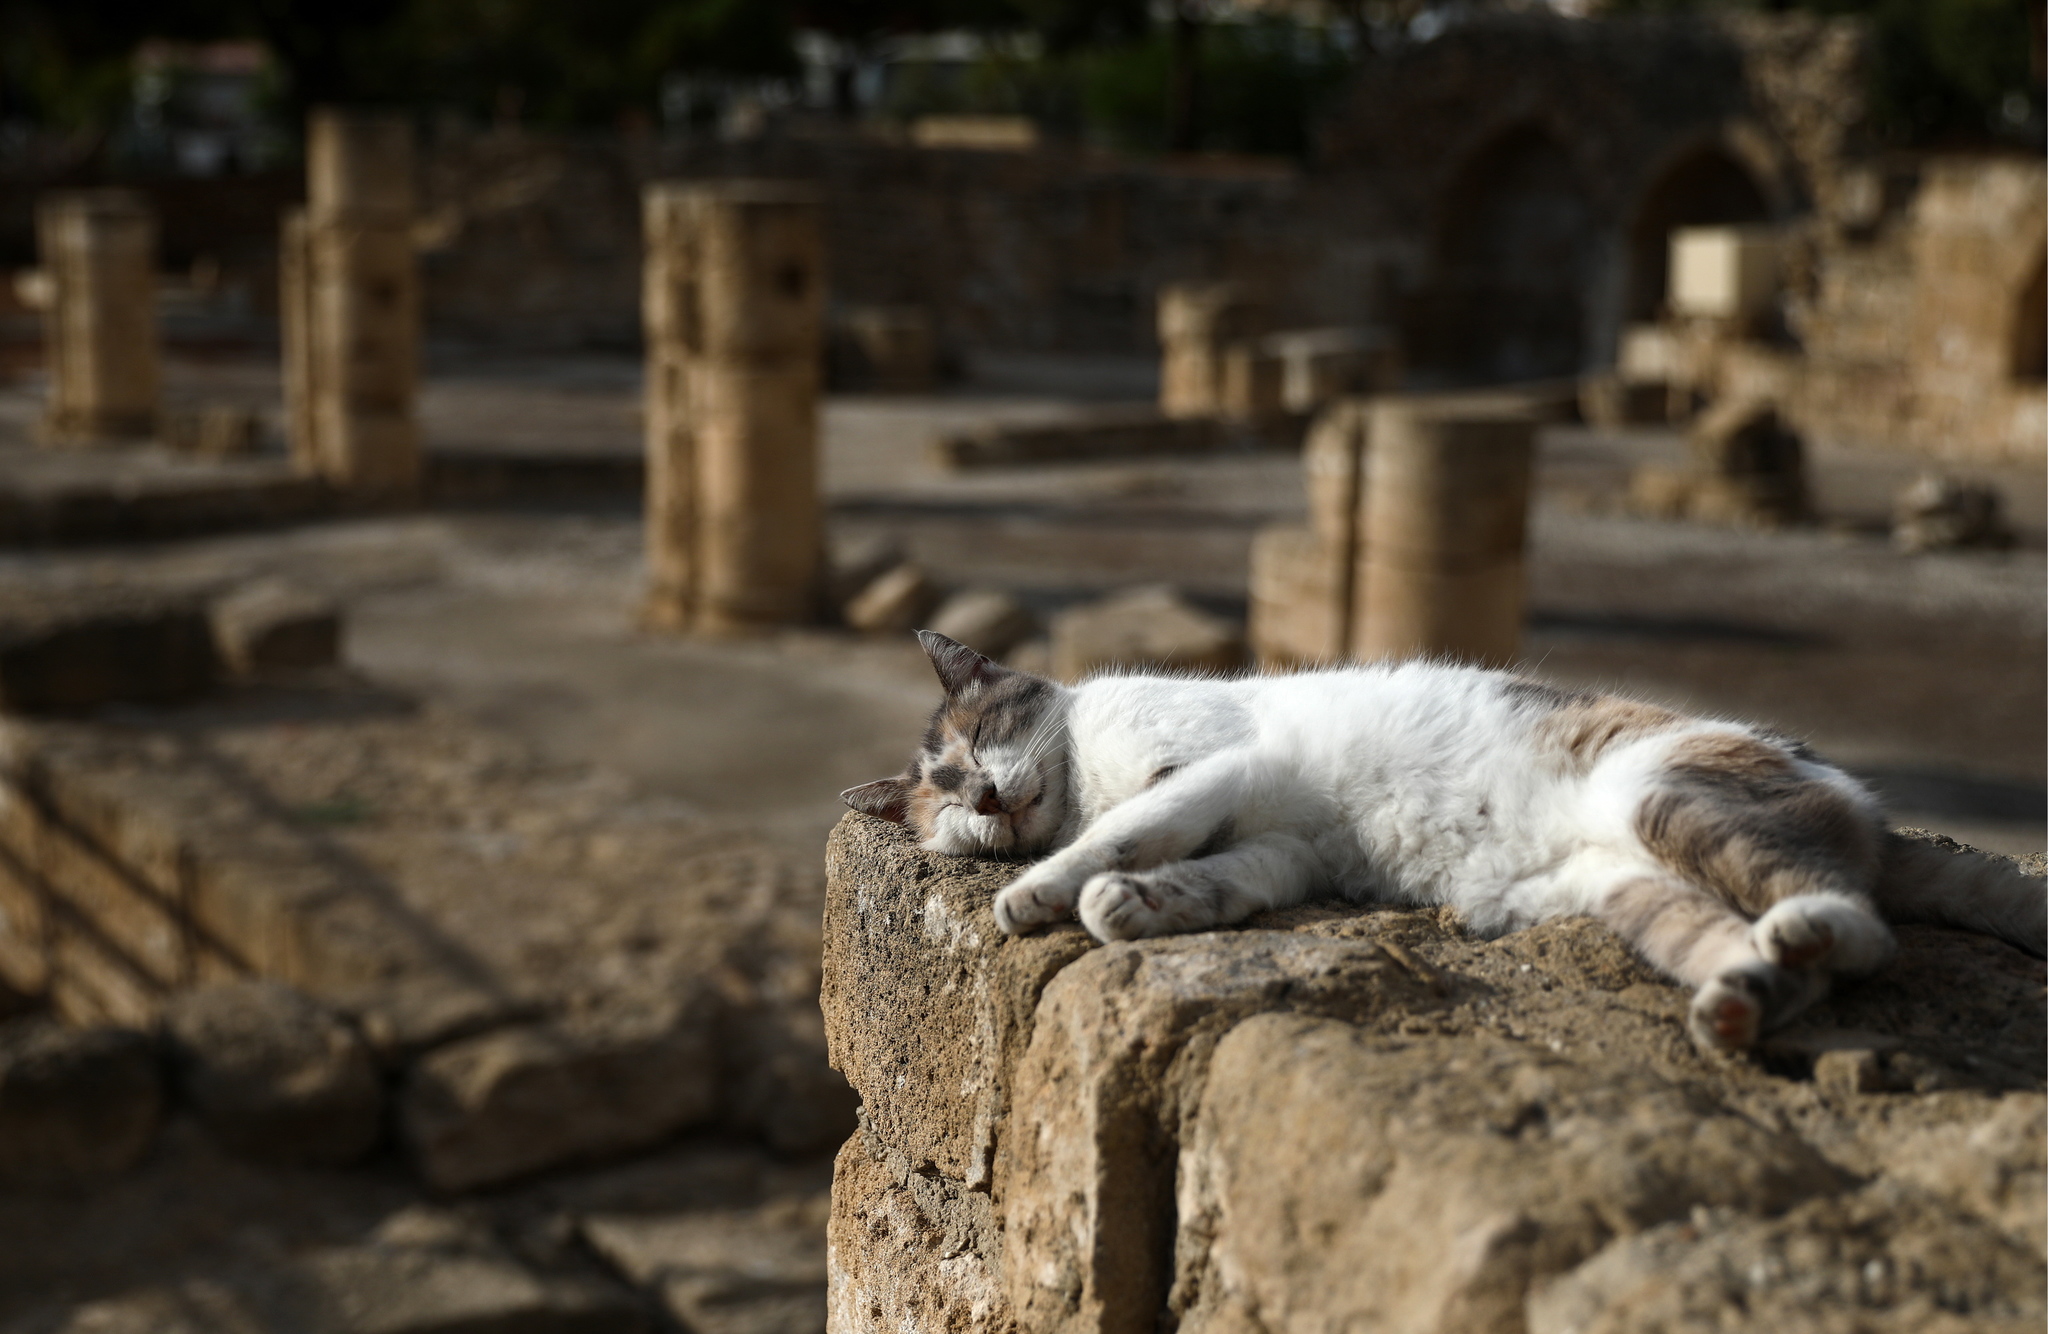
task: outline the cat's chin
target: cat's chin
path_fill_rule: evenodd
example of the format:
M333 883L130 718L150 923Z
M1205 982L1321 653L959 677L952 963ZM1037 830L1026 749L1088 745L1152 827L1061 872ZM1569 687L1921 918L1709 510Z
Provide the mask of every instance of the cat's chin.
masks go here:
M1036 822L1026 822L1021 826L1002 817L964 813L956 807L943 811L920 845L926 851L952 856L1010 857L1041 849L1049 839L1049 833L1035 828Z

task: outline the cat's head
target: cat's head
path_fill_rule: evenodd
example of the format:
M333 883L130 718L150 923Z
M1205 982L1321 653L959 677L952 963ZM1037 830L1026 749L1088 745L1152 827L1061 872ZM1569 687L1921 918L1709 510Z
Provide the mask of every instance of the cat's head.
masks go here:
M950 855L1029 854L1049 846L1063 824L1066 800L1066 692L1054 682L1004 667L943 635L923 630L918 636L946 691L927 728L921 747L903 774L847 789L841 797L853 809L910 826L926 849Z

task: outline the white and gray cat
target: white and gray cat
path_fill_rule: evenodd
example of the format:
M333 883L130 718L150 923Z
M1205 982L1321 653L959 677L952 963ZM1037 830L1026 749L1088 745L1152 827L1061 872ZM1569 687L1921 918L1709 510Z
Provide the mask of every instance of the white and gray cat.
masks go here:
M1739 1050L1825 993L1831 977L1875 971L1895 950L1887 920L1945 923L1997 936L2038 956L2048 952L2048 897L2041 883L1990 857L1953 855L1889 832L1872 795L1794 740L1759 727L1690 716L1620 697L1568 691L1509 674L1423 661L1233 679L1108 675L1071 688L1004 667L941 635L919 633L946 693L907 772L844 792L853 809L910 825L928 850L954 855L1045 856L996 896L998 926L1014 935L1074 914L1104 942L1207 929L1328 891L1354 901L1454 907L1477 935L1494 936L1557 917L1590 913L1611 926L1653 965L1696 991L1689 1018L1696 1041Z

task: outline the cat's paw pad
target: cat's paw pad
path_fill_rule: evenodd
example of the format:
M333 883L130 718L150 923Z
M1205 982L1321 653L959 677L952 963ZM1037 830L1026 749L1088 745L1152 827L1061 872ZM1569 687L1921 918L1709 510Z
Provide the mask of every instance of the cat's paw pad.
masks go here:
M1817 967L1826 962L1835 945L1836 937L1833 925L1825 916L1780 904L1757 921L1751 932L1753 946L1764 959L1779 966L1794 969Z
M1765 1009L1764 996L1742 973L1727 973L1710 981L1695 994L1690 1007L1688 1027L1694 1040L1704 1048L1721 1051L1741 1051L1753 1046L1762 1028Z
M1028 876L1015 882L997 894L992 904L997 927L1007 935L1019 935L1070 916L1075 897L1056 883Z

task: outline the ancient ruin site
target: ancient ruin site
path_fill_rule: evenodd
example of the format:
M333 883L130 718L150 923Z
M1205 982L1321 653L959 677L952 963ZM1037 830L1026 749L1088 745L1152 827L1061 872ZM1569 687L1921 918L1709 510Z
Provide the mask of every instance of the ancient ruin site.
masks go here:
M914 630L1068 684L1105 672L1263 673L1431 657L1779 729L1862 781L1933 866L1984 856L2048 878L2048 205L2041 4L1210 0L818 6L648 0L597 11L402 0L353 10L186 1L149 14L30 2L0 23L0 1334L1664 1334L2033 1331L2048 1317L2048 970L1993 936L1911 923L1892 962L1730 1054L1688 1036L1688 994L1591 917L1482 938L1458 912L1313 899L1221 929L1102 945L1073 921L1005 936L990 905L1019 862L939 855L839 793L902 769L942 692Z

